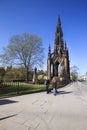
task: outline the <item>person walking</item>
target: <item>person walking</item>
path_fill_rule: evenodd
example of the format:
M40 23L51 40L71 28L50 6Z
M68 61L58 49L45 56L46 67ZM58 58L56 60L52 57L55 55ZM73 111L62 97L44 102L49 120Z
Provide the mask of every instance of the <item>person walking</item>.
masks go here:
M45 80L45 83L44 83L46 87L46 91L48 95L49 92L49 86L50 82L48 78L48 76Z
M52 82L52 84L53 90L52 90L54 95L56 95L57 91L57 82L56 77L53 77Z

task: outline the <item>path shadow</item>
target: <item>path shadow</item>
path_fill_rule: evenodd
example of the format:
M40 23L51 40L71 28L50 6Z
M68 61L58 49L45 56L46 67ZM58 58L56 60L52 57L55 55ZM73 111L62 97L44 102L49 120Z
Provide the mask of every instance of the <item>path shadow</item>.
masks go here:
M57 89L56 95L67 94L73 93L73 91L67 91L69 92L65 91L58 91ZM50 92L49 90L49 94L53 93L52 89Z
M19 101L15 101L8 99L1 99L0 101L0 105L4 105L13 103L17 103Z
M66 92L68 91L58 91L57 93L58 95L63 94L67 94L74 93L72 91Z
M14 115L4 117L0 118L0 120L2 120L10 118L17 115L18 114L14 114Z

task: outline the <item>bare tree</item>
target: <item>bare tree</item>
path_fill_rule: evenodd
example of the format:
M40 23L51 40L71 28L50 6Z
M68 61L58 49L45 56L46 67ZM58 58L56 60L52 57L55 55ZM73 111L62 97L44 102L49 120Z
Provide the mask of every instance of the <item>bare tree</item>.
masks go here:
M26 69L27 74L26 77L28 81L28 73L30 69L35 67L40 66L43 64L43 60L44 56L43 54L44 48L43 49L42 39L36 35L32 35L27 33L25 33L21 35L16 35L12 37L11 38L7 47L5 48L4 49L3 54L0 55L1 60L3 63L13 65L13 64L20 65L24 66Z

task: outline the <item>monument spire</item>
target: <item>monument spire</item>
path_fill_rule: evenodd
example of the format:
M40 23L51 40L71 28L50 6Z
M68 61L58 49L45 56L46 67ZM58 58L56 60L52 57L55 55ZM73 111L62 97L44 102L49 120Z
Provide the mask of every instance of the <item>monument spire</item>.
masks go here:
M51 48L49 43L48 52L48 56L50 59L51 52Z
M56 30L55 37L54 45L54 49L53 53L51 53L51 49L49 44L48 53L47 68L47 74L49 78L50 79L55 76L58 77L60 76L61 73L61 77L63 78L63 80L69 81L70 77L70 73L69 60L69 56L68 49L66 43L67 42L64 42L63 38L63 34L61 24L61 20L59 15L58 18ZM59 72L59 64L61 68L61 72Z
M61 26L61 23L60 16L58 16L58 25Z
M63 37L63 34L61 24L61 20L59 15L58 17L58 21L57 26L57 30L56 34L59 33L60 33L60 36Z

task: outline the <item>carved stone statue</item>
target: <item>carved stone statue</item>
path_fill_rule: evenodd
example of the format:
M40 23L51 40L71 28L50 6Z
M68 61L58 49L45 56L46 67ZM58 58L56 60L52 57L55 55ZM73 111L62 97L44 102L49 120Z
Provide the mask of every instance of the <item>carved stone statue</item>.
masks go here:
M33 77L33 83L37 83L37 68L35 66Z

